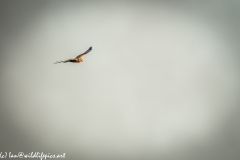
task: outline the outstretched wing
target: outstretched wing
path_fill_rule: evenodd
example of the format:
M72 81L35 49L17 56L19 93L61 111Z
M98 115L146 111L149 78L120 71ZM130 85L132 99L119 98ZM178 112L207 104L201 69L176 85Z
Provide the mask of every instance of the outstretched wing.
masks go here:
M61 63L72 62L75 62L71 59L67 59L69 60L62 61L58 61L53 64Z
M76 58L79 58L85 55L92 50L92 47L90 47L87 51L77 56Z
M53 64L62 63L63 62L64 64L64 61L57 61Z

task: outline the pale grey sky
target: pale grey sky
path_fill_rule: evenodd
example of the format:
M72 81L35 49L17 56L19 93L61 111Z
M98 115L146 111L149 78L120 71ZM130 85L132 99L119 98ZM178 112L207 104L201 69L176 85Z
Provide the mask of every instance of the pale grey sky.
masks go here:
M1 31L2 35L1 42L1 122L3 127L2 131L0 151L24 152L41 151L48 153L66 153L68 159L160 159L238 159L240 146L239 127L239 96L239 49L236 42L237 40L239 21L236 17L237 2L231 1L215 1L203 2L199 1L165 2L141 1L137 2L119 1L44 1L40 2L26 1L1 1L2 14ZM83 58L83 63L77 64L68 63L53 65L55 61L72 58L87 50L91 45L94 49Z

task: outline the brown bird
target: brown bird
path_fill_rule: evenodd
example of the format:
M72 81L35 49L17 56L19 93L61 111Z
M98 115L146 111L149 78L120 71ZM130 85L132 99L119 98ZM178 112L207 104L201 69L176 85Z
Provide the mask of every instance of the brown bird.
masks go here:
M61 63L64 63L69 62L78 63L83 62L82 59L82 57L92 50L92 47L90 47L87 51L79 55L75 58L70 59L63 61L58 61L53 64Z

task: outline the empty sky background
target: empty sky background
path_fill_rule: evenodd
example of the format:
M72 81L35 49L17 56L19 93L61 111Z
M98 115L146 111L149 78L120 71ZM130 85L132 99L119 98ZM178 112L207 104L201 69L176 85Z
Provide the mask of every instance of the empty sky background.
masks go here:
M133 159L216 160L234 160L240 158L240 108L239 94L240 90L239 27L240 3L233 0L185 1L18 1L0 1L0 98L0 151L23 152L42 152L54 154L66 153L67 159ZM79 54L87 50L91 45L94 49L78 64L70 63L53 65L55 61L64 60L75 57Z

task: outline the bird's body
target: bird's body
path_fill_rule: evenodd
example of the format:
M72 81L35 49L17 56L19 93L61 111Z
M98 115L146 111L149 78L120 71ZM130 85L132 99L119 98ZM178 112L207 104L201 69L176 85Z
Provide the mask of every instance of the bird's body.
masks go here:
M79 55L75 58L70 59L63 61L58 61L53 64L62 63L68 63L66 62L78 63L83 62L82 59L82 57L92 50L92 47L90 47L87 51Z

